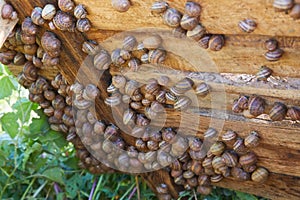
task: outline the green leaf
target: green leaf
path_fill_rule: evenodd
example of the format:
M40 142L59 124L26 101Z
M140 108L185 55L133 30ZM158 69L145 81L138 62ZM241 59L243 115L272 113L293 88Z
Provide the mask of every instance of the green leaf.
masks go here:
M0 91L0 99L2 99L11 95L13 90L17 90L16 89L10 77L6 76L5 76L1 78L0 81L1 90Z
M4 114L1 118L0 121L2 125L3 130L9 134L11 138L14 138L18 133L19 125L18 120L18 116L14 113L12 112Z
M43 144L44 143L51 141L52 142L58 139L63 138L63 135L60 133L52 130L48 130L50 131L44 134L43 133L43 137L39 137L39 142L40 140Z
M19 100L13 105L13 107L16 111L17 109L17 113L19 117L19 118L23 123L28 122L30 118L30 114L31 110L37 109L38 105L29 101L28 99L24 98L23 98Z
M22 165L22 169L25 170L26 166L26 164L32 153L36 152L40 153L42 150L42 145L40 143L36 142L29 148L28 147L24 153L24 156Z
M64 183L63 179L64 173L62 169L58 167L54 167L56 168L51 168L44 171L42 175L51 180L52 181L56 182L62 185L64 185Z
M256 200L258 199L254 196L250 194L245 193L237 191L235 192L238 198L236 199L245 200Z
M49 125L47 121L47 117L39 112L40 118L34 118L33 117L32 122L29 127L30 132L29 135L26 136L30 137L35 137L40 134L45 133L46 133L50 130Z

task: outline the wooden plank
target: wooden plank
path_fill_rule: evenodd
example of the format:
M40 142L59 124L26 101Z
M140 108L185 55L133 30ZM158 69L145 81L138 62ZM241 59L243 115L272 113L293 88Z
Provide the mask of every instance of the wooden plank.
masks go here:
M273 0L252 0L254 1L241 0L223 1L220 3L219 1L203 0L194 0L195 2L199 2L202 7L202 11L200 20L210 33L227 34L245 34L238 27L238 22L246 18L254 19L258 25L254 33L260 35L265 35L274 36L278 35L285 36L299 36L300 29L299 22L294 20L283 12L275 12L272 6ZM93 24L97 29L108 30L131 30L146 27L168 28L163 23L161 17L153 16L150 11L151 6L154 1L150 0L138 1L132 1L132 6L126 13L119 13L112 8L110 0L101 1L87 0L76 0L76 2L86 4L89 12L92 17L91 20ZM170 6L178 9L183 12L185 1L182 0L178 1L169 0L168 2Z

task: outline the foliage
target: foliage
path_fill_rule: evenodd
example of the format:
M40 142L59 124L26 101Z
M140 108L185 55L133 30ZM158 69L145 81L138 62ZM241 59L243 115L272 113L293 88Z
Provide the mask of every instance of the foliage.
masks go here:
M47 118L40 109L38 105L31 102L26 98L28 92L18 84L16 80L5 66L0 66L0 175L0 199L26 199L30 200L37 199L55 199L59 200L64 199L118 199L123 200L131 198L137 200L137 194L140 194L141 199L157 199L152 191L148 188L146 184L136 177L123 174L108 174L96 176L77 168L77 161L73 146L67 142L62 134L49 129ZM258 198L251 195L224 189L216 188L212 194L206 197L198 197L198 199L246 199L253 200ZM194 196L193 192L185 192L181 194L181 198L186 197L193 200Z

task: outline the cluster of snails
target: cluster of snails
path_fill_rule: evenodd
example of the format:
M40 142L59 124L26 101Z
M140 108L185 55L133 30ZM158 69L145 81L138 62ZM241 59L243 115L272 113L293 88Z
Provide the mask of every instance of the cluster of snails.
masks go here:
M273 2L273 6L275 9L275 11L284 12L287 14L289 14L291 18L295 19L295 20L300 18L300 2L294 2L294 0L274 0Z
M129 0L111 0L111 4L114 9L119 12L124 12L128 11L131 6L131 1Z
M87 18L87 12L84 5L80 4L76 6L73 0L58 0L58 6L60 10L56 9L55 5L51 4L46 4L43 8L39 7L34 8L31 14L31 18L34 24L40 26L44 25L48 21L49 21L48 25L51 30L57 29L63 31L74 32L76 28L79 32L85 32L89 31L91 27L91 23Z
M245 20L241 20L238 25L241 30L247 33L251 33L252 32L256 29L257 25L255 21L251 19L243 19Z
M282 56L284 52L283 50L278 47L278 41L275 39L271 38L271 39L266 40L264 44L267 51L264 55L267 60L270 61L278 61Z
M185 13L183 14L175 8L170 8L167 2L163 1L157 1L152 5L151 10L152 14L157 15L161 15L165 24L172 28L173 28L173 32L174 36L181 38L186 36L194 40L202 47L206 49L208 48L214 51L218 51L221 50L225 43L224 35L214 35L208 34L205 28L199 21L200 16L201 12L201 7L197 2L187 1L185 5Z
M274 121L281 121L285 119L289 119L295 121L296 121L300 120L300 108L296 106L287 107L284 103L278 102L273 103L275 104L269 105L267 104L265 100L261 97L254 95L250 97L242 95L238 99L234 100L234 102L232 108L233 112L238 113L244 112L243 113L243 115L248 118L254 118L262 114L268 114L271 120Z
M206 195L212 191L211 183L216 183L227 177L232 177L236 180L243 181L251 180L258 183L261 183L267 180L269 173L266 168L257 166L258 159L255 153L251 149L257 146L259 143L260 138L257 132L253 131L244 139L238 136L236 132L230 130L223 134L219 140L212 142L213 138L217 138L217 131L210 127L204 134L204 141L202 142L200 138L192 136L188 138L188 151L173 162L170 166L170 173L174 180L175 184L182 185L187 190L197 187L197 192ZM207 153L205 149L205 141L210 141L211 145Z

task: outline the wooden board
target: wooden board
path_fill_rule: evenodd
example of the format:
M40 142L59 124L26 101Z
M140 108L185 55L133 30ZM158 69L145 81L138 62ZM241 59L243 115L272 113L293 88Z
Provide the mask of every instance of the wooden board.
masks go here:
M255 149L256 153L262 155L260 159L261 164L267 166L272 173L270 179L264 184L257 187L251 182L242 183L228 179L216 185L223 187L227 187L263 196L274 199L298 199L300 195L300 185L298 169L299 163L299 128L294 126L283 124L270 123L259 121L251 121L234 120L236 116L233 115L234 118L225 119L225 129L233 129L242 135L249 133L253 128L257 128L261 133L263 138L261 147ZM85 35L77 32L73 34L56 31L56 33L63 43L63 52L60 58L64 61L57 68L64 76L69 83L73 83L77 78L88 77L93 81L99 82L98 86L101 91L101 96L96 103L96 110L100 118L104 118L111 122L114 122L110 109L102 102L107 96L105 90L109 83L110 76L107 71L101 79L102 80L98 80L100 74L90 67L82 68L83 65L87 66L91 66L91 60L87 58L81 51L81 43L86 39ZM122 15L118 14L107 14L111 8L108 3L110 1L94 1L88 0L83 2L88 8L91 14L93 23L96 24L94 20L104 20L98 17L102 15L106 18L112 20L108 23L114 28L113 22L116 16L120 19L126 20L126 16L136 14L138 20L134 22L140 27L139 23L156 22L153 17L146 20L139 16L140 11L134 11L134 6L130 12ZM40 1L34 0L28 0L20 1L8 0L16 9L20 15L20 19L30 15L31 10L36 6L42 6L46 4L55 2L55 0L44 0ZM170 189L171 194L176 198L178 190L166 172L159 171L149 174L142 175L148 182L153 190L156 184L162 181L166 181ZM200 115L192 113L195 119L199 120L204 124L194 129L201 136L202 134L210 124L210 118L200 113ZM165 125L175 127L179 120L177 112L170 113ZM114 31L100 32L96 33L103 36L96 37L104 39L115 33ZM132 1L137 6L143 6L144 10L151 1ZM133 139L129 136L123 136L128 143L133 143ZM280 90L278 94L270 92L269 95L275 98L279 98ZM223 72L228 72L231 68L227 64ZM228 91L238 89L233 86L227 88ZM252 74L256 71L254 68L247 71ZM249 2L253 7L258 6L255 0L253 4ZM92 9L102 9L95 14ZM282 69L278 74L283 75L285 69ZM83 70L79 73L83 76L77 76L79 70ZM187 122L181 124L187 128ZM214 121L218 126L220 120ZM291 93L288 99L294 98ZM203 0L203 7L207 1ZM179 1L182 6L184 1ZM216 6L216 2L211 4ZM222 62L221 57L218 62ZM121 26L126 27L125 23ZM254 33L259 34L258 30ZM129 22L128 27L129 28L131 22ZM101 29L106 27L97 27ZM114 29L118 31L123 29ZM44 27L44 30L49 28ZM237 1L230 1L232 3Z

